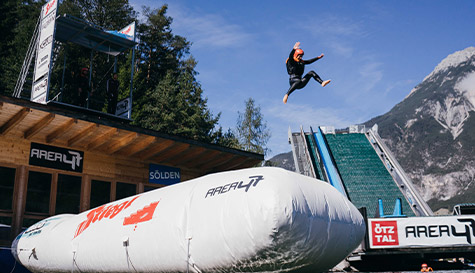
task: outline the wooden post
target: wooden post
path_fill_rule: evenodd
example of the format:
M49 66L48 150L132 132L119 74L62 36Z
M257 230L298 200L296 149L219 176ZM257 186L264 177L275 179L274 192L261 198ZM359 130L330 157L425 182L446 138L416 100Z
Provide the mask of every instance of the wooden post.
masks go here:
M91 184L91 180L90 176L86 174L82 176L81 190L80 203L80 212L82 212L88 210L90 207L90 200Z
M53 174L52 172L52 178L50 192L50 197L49 212L49 216L55 215L57 213L55 212L56 206L57 193L58 177L58 172L54 172Z
M118 182L114 181L109 184L111 184L110 187L111 192L110 193L110 200L115 202L116 198L117 183Z
M14 195L13 202L13 213L11 233L11 239L15 238L21 231L22 226L22 222L25 208L27 193L28 174L28 170L27 166L19 166L16 170L15 179L15 183L13 197Z

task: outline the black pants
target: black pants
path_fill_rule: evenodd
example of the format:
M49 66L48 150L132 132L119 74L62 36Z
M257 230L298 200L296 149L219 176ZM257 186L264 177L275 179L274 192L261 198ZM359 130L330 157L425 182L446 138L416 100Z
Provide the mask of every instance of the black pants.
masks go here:
M287 95L289 95L294 91L297 89L301 89L305 87L311 78L313 78L318 82L321 84L323 82L322 80L316 72L312 71L309 71L303 78L299 78L298 76L291 77L289 80L290 87L287 93Z
M109 98L108 101L107 111L110 115L111 114L115 115L117 103L117 98Z

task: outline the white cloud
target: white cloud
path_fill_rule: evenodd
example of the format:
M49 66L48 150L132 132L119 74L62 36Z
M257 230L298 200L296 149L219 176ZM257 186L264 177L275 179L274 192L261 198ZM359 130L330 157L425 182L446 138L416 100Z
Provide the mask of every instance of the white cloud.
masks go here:
M372 91L375 86L380 82L383 77L383 72L381 68L382 64L383 63L377 62L366 62L368 63L363 63L361 67L360 68L359 73L361 78L360 82L361 80L360 90L365 92Z
M313 34L324 37L328 35L332 36L347 37L361 37L366 35L366 33L361 26L361 24L352 20L339 16L328 14L330 15L320 16L316 18L309 19L307 27Z
M352 57L353 55L354 50L353 47L350 46L343 42L336 40L330 40L326 42L327 46L328 47L332 49L335 54L348 58Z
M174 32L185 37L190 41L192 41L194 48L213 47L221 48L238 47L246 45L250 42L252 35L248 33L239 25L228 22L224 17L218 14L208 14L175 5L169 5L169 14L173 19L172 27Z
M323 45L333 50L335 54L348 58L353 56L354 49L351 43L352 40L364 37L368 34L360 23L348 19L341 16L331 15L326 15L321 17L308 19L306 23L304 23L306 31L316 38L318 38Z

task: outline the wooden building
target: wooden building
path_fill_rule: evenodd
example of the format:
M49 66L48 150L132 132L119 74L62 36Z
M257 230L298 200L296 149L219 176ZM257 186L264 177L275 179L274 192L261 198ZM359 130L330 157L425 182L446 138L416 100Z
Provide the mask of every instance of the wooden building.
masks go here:
M33 103L22 99L0 96L0 245L9 245L11 241L20 231L41 219L61 213L78 213L108 202L164 186L162 182L154 183L150 173L164 177L156 167L172 168L174 170L169 177L183 181L210 173L254 166L263 160L263 155L219 146L161 133L131 125L127 120L103 113L56 103L45 105Z

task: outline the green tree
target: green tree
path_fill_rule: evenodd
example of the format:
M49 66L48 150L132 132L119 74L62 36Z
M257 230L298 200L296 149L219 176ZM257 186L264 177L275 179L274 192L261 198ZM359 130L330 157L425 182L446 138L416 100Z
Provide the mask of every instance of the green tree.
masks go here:
M0 14L3 14L0 18L0 29L2 29L2 35L0 35L0 59L4 59L8 54L8 43L15 38L14 32L15 26L18 24L17 11L20 1L18 0L4 0L0 2Z
M214 130L217 125L220 114L214 117L207 107L207 99L202 98L202 91L201 87L194 77L194 67L196 63L192 57L184 62L182 67L177 71L169 70L165 77L160 81L155 89L147 91L146 95L148 103L144 104L141 112L137 117L136 121L140 126L201 141L214 142L219 135Z
M62 2L59 6L59 14L66 13L73 16L81 18L95 25L108 30L119 30L134 21L137 15L132 6L130 5L128 0L111 0L107 1L103 0L68 0Z
M242 148L247 151L259 153L266 155L271 150L266 147L266 145L271 136L271 132L267 129L267 125L261 112L260 106L256 106L254 99L250 98L245 102L245 109L244 113L238 112L237 130L237 137Z
M212 136L213 142L214 143L215 143L222 146L237 149L242 149L242 147L240 143L232 129L228 128L229 129L225 132L222 131L224 130L220 127L216 132L215 130L213 137Z
M173 34L171 28L172 18L166 15L167 9L167 5L163 5L161 8L152 10L144 6L143 14L145 18L145 22L138 25L138 36L140 42L137 48L136 55L137 72L134 78L134 118L144 116L140 113L144 105L148 103L148 99L147 94L154 90L167 74L172 73L177 76L185 55L189 54L189 49L190 43L183 37Z
M197 73L195 69L197 63L189 53L190 43L183 37L173 34L171 28L172 18L166 15L168 6L164 5L160 8L153 10L145 7L143 13L147 21L139 25L140 41L137 52L137 71L134 81L134 122L143 127L202 141L213 143L224 140L228 135L222 133L222 128L217 128L220 115L214 116L207 106L207 99L203 97L203 91L195 77Z
M45 1L22 0L2 0L0 4L0 11L1 17L0 22L0 26L3 31L0 40L0 86L1 84L0 94L7 95L12 95L18 77L31 39L40 15L41 8Z

